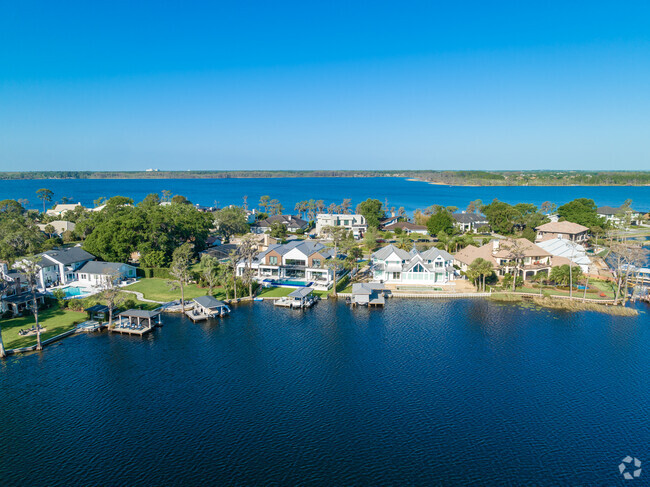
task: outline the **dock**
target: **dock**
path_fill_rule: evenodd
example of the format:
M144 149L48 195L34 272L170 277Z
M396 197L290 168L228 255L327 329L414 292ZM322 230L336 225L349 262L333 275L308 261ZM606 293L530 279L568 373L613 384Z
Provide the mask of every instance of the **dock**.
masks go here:
M184 313L193 321L196 322L206 320L210 318L225 316L229 314L231 310L225 303L211 296L201 296L193 300L194 303L191 309Z
M287 296L274 301L274 306L285 307L295 309L304 309L312 307L317 302L317 297L312 294L313 289L306 287L300 288L292 292Z
M143 335L151 331L157 326L161 325L160 318L161 310L159 309L152 311L131 309L118 314L118 319L113 323L113 327L108 330L122 334ZM154 320L157 316L158 321Z

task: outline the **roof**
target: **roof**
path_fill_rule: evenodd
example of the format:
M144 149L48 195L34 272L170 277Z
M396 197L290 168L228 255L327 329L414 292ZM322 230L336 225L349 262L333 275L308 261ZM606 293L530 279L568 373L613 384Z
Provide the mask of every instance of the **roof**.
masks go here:
M354 283L352 286L352 293L362 295L370 295L376 291L381 291L385 290L384 284L378 283Z
M371 257L378 260L386 260L393 252L396 253L399 258L403 260L408 260L412 257L410 253L395 246L391 244L389 244L373 253Z
M275 244L271 245L264 251L258 254L256 261L262 260L269 252L274 251L281 255L283 255L294 249L297 249L305 255L310 256L318 252L326 258L333 256L334 250L321 243L307 240L295 240L284 244Z
M211 296L202 296L194 298L194 302L205 308L209 308L226 307L225 303Z
M109 311L109 309L107 305L97 304L95 305L85 309L85 312L94 313L105 313Z
M289 297L298 298L303 298L311 294L313 290L312 288L306 287L302 287L293 291L288 295Z
M27 303L33 300L32 292L25 292L25 293L4 297L0 299L2 301L9 303L18 304ZM45 295L42 293L36 292L36 298L44 297Z
M462 213L453 213L452 216L458 223L465 223L465 224L469 223L488 222L487 217L481 214L461 212Z
M224 244L218 246L207 249L201 252L202 255L209 255L216 258L220 259L224 259L229 258L230 251L237 251L239 246L236 244Z
M385 230L392 231L397 228L399 228L416 231L417 230L427 230L427 227L422 225L418 225L410 222L399 222L392 224L385 227Z
M560 221L556 222L552 222L546 223L535 228L538 231L556 233L564 233L573 235L585 232L589 230L589 228L585 226L575 223L567 221Z
M566 239L556 238L537 243L537 245L550 253L554 256L566 258L577 264L587 265L591 264L591 259L586 254L585 248L581 245Z
M162 312L159 310L150 311L148 310L130 309L120 313L119 314L120 317L137 318L152 318L159 315Z
M492 254L492 242L480 247L469 245L455 254L454 258L458 261L468 265L478 258L481 258L490 262L496 265L496 261Z
M537 245L524 238L519 238L517 239L506 239L500 242L497 250L493 254L494 256L507 259L512 257L512 248L515 244L519 246L522 252L524 257L550 256L551 254ZM485 245L493 247L493 241Z
M597 209L597 214L608 215L615 215L627 212L633 212L635 213L636 211L630 208L626 208L620 207L603 206L598 208Z
M108 262L88 261L76 271L79 272L93 274L106 274L114 272L119 272L120 268L124 265L128 265L128 264Z
M66 265L89 260L93 260L95 256L84 250L80 247L71 247L67 248L46 251L40 256L46 258L53 262L57 262ZM39 265L46 266L53 265L47 261L42 265L39 261Z
M272 224L278 222L286 225L290 227L306 228L309 224L308 222L296 216L290 215L274 215L262 220L260 220L252 226L263 227L271 227Z
M74 203L72 204L58 204L52 209L46 211L52 213L58 212L73 211L75 208L83 206L79 203Z

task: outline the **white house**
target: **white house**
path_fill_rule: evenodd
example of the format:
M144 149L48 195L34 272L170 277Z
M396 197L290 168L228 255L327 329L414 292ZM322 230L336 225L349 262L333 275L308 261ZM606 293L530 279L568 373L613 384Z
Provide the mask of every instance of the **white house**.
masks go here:
M371 257L372 271L374 280L390 284L445 284L452 283L455 279L455 271L453 265L453 258L447 251L432 248L424 252L419 252L414 249L408 252L392 245L388 245L373 253Z
M76 271L86 263L95 259L93 255L79 247L72 247L61 249L49 250L37 256L37 263L40 268L39 275L39 288L44 289L55 286L67 284L77 279ZM19 269L20 261L13 266Z
M482 227L486 227L489 226L488 218L481 214L473 213L462 212L458 213L453 213L452 216L455 221L454 225L458 228L463 232L468 232L475 231Z
M60 216L64 215L67 211L74 211L78 207L83 207L80 202L75 204L57 204L53 209L49 209L46 211L46 215L51 216Z
M326 214L318 214L316 218L316 233L319 235L324 236L324 228L329 227L342 227L352 231L355 238L361 238L367 230L367 223L365 217L360 214Z
M603 206L596 209L599 217L603 218L608 222L616 226L627 225L638 225L641 221L641 213L638 212L629 208L621 207L617 208L608 206Z
M273 244L256 256L251 265L256 280L260 282L267 280L279 285L285 284L306 285L310 283L318 287L330 288L335 276L333 270L325 266L327 260L334 256L334 250L318 242L297 240L282 244ZM246 270L248 265L247 261L240 261L237 266L237 275L242 276Z
M420 225L415 224L410 222L398 222L384 227L384 230L387 231L395 232L395 230L399 228L404 233L409 235L413 234L428 235L428 230L426 226Z
M136 278L136 268L129 264L106 262L88 261L76 271L77 281L78 285L85 287L101 287L108 275L115 276L114 283L118 285L124 280Z

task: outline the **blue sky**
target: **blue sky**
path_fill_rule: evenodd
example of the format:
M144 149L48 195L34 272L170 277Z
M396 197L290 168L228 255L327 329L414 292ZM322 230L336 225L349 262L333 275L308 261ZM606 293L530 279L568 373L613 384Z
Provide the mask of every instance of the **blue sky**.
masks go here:
M0 170L37 170L244 169L650 169L650 2L389 2L34 2L5 2L0 17Z

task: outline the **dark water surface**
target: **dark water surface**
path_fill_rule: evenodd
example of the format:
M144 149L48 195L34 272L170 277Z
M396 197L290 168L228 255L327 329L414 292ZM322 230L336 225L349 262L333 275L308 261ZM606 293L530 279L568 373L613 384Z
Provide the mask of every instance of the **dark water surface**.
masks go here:
M304 312L273 308L269 302L241 305L223 320L195 325L181 317L166 316L164 327L143 338L101 334L72 337L46 349L43 353L11 358L0 364L0 477L2 485L270 485L459 485L648 485L643 480L624 482L617 472L621 459L630 454L650 466L650 324L646 314L631 319L587 312L573 314L467 300L437 301L393 299L383 310L351 309L341 302L323 302Z
M323 199L327 206L331 203L340 204L344 198L351 198L354 206L367 198L376 198L398 208L402 206L409 212L435 204L466 208L469 202L478 199L488 204L495 198L513 204L524 202L540 205L547 200L560 205L579 197L591 198L600 206L619 206L628 198L633 200L633 207L641 211L650 211L650 187L603 186L599 187L480 187L435 185L398 178L383 177L379 178L288 178L206 179L103 180L89 179L65 180L28 180L14 181L0 180L0 199L28 199L30 208L41 208L42 204L36 197L35 191L44 187L54 191L54 202L66 196L91 208L96 198L121 195L133 198L136 202L140 201L148 194L169 190L176 194L184 195L194 203L212 206L216 201L221 206L231 204L242 205L242 196L247 195L249 205L254 208L262 195L269 195L280 200L287 212L292 212L297 201L313 199Z

